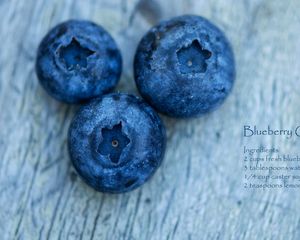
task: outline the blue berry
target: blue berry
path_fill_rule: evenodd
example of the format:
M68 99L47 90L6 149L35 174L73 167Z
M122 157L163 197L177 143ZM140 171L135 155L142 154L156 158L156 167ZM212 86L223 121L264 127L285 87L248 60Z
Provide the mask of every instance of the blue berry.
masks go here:
M120 52L115 42L108 32L101 27L89 21L79 20L69 20L58 25L51 30L43 39L38 49L36 64L36 70L38 78L41 84L49 94L58 100L68 103L79 103L101 95L110 91L115 87L119 80L122 68L122 60Z
M135 56L134 67L137 86L142 96L157 110L167 115L174 117L193 117L200 116L217 108L225 99L231 91L235 77L235 66L233 53L230 45L224 34L214 25L207 20L198 16L186 15L162 22L150 30L142 39L139 45Z
M164 155L166 142L165 131L164 126L157 113L144 101L132 95L115 93L98 98L83 106L75 116L70 126L68 141L70 157L76 170L86 183L98 191L116 193L126 192L137 188L149 179L160 165Z

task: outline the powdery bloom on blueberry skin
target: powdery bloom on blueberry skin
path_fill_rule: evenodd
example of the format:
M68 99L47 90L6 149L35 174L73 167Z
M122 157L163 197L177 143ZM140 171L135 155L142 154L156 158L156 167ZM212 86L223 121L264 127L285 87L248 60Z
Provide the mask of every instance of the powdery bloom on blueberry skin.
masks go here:
M120 78L122 67L122 60L120 52L114 40L105 29L89 21L79 20L70 20L60 24L55 27L43 38L38 49L36 64L36 70L39 81L46 91L52 96L58 100L68 103L79 103L104 94L112 90L117 84Z
M101 192L120 193L129 191L138 187L147 181L154 173L160 165L164 156L166 141L165 129L163 123L156 112L144 101L132 95L115 93L113 94L105 95L101 98L96 99L81 108L72 121L69 131L68 142L70 157L75 169L88 185Z
M151 29L142 39L137 49L134 62L135 80L140 93L155 109L167 115L174 117L196 117L211 111L215 109L222 104L230 92L233 86L235 78L235 65L233 53L230 45L227 39L220 29L202 17L190 15L184 15L161 23Z

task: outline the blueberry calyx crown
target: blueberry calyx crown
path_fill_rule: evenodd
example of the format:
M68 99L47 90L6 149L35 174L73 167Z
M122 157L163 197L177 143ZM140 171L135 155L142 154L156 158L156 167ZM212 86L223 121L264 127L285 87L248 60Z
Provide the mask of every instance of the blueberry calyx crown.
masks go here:
M198 40L194 40L191 44L186 47L183 47L177 51L177 56L181 73L185 74L194 73L202 73L206 72L207 68L207 65L206 60L207 60L211 57L212 53L208 50L204 49L201 45Z
M87 58L96 52L94 51L93 51L88 48L84 47L73 37L70 43L66 46L62 46L60 50L60 57L68 70L72 70L78 68L86 68L87 66Z
M99 145L97 151L100 155L108 156L110 160L113 164L118 164L122 153L124 148L129 144L130 140L127 136L122 130L122 124L120 121L118 124L113 126L113 128L102 128L101 131L102 136L102 140Z

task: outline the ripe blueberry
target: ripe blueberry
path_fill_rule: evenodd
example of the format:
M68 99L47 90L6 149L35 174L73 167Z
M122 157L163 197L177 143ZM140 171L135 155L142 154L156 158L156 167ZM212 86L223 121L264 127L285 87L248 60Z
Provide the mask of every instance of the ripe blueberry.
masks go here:
M154 27L143 37L137 49L134 62L135 78L138 88L142 96L155 108L159 111L173 117L192 117L199 116L216 108L224 101L232 88L235 77L235 68L233 52L228 41L223 33L214 25L207 20L198 16L187 15L174 18L168 21L165 21Z
M162 122L156 112L146 103L142 100L132 95L120 94L108 94L92 101L87 105L82 107L75 116L70 126L68 141L70 157L76 170L85 181L88 184L98 191L116 193L126 192L134 189L141 185L149 179L160 165L164 154L166 141L165 136L165 129Z
M36 64L36 72L41 84L49 94L58 100L69 103L78 103L103 94L108 92L114 88L118 82L120 77L122 66L122 61L120 52L115 42L108 32L101 27L89 21L77 20L69 20L58 25L51 30L43 39L38 49Z

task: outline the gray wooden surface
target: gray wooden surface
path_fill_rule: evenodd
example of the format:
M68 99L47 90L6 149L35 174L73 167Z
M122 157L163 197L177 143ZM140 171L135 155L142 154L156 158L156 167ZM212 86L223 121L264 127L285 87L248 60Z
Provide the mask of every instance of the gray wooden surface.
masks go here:
M242 137L243 124L256 124L261 126L290 127L299 125L300 113L300 37L300 1L264 0L239 1L233 0L155 0L79 0L0 0L0 110L0 239L125 239L136 240L193 239L300 239L300 190L243 190L243 145L256 147L260 145L275 146L284 151L298 153L300 145L297 139L288 140L278 137L261 137L246 139ZM136 89L132 76L132 58L138 41L148 28L159 20L185 13L204 15L225 31L233 46L237 64L237 81L232 94L219 110L199 119L185 120L176 120L163 117L168 130L168 146L164 162L151 181L135 191L120 195L109 195L95 192L81 181L70 164L66 144L67 128L77 107L60 104L49 97L39 86L34 70L35 55L38 43L46 32L57 23L72 18L82 18L92 20L108 29L121 47L124 60L124 72L117 90L135 93Z

